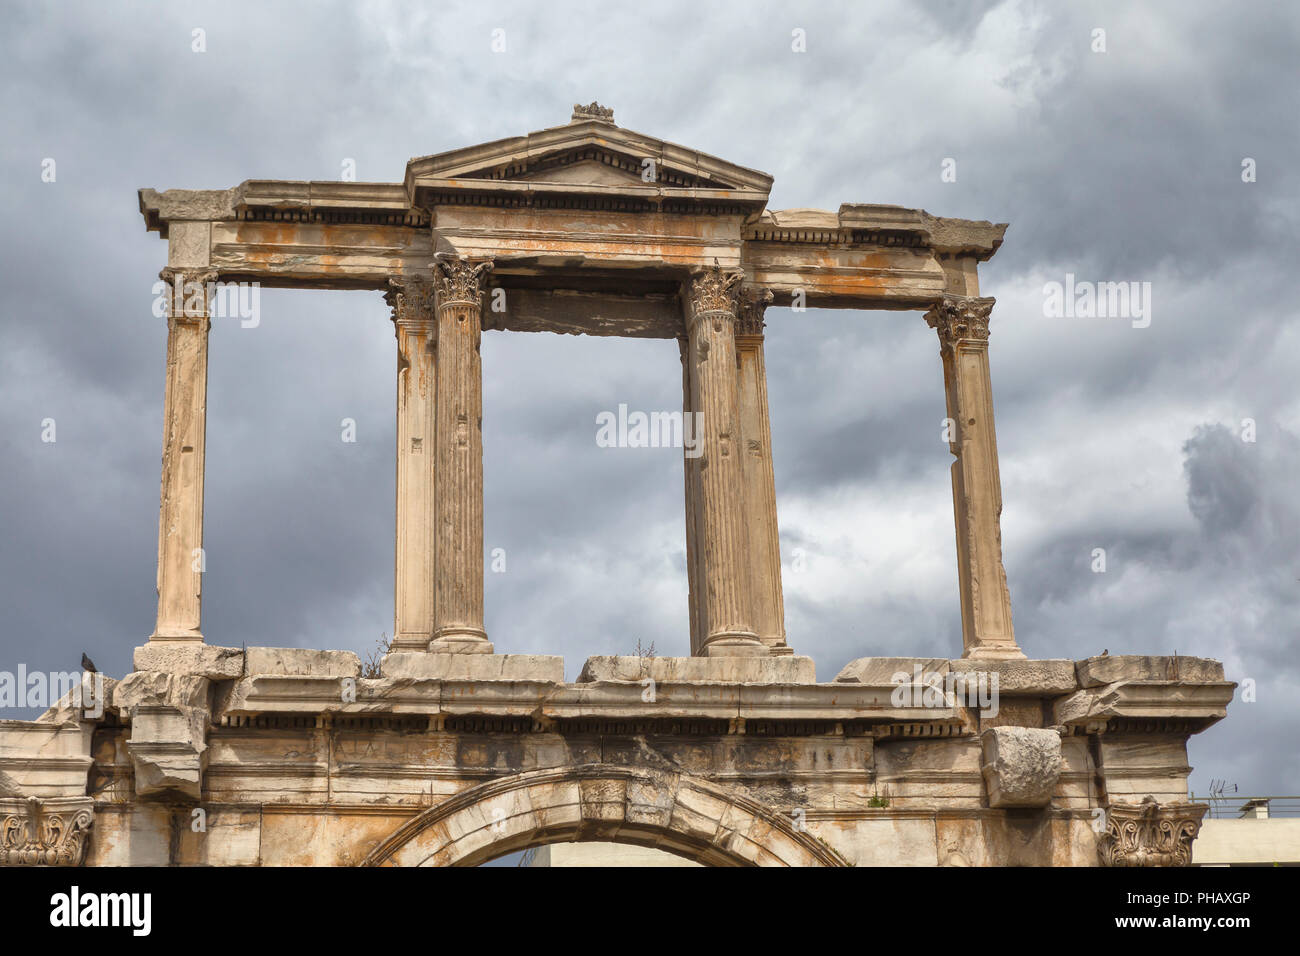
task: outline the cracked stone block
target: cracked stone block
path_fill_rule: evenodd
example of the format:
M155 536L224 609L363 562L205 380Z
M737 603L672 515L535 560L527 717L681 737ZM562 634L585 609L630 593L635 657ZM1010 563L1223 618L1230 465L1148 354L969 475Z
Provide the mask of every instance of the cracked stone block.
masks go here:
M1066 659L982 660L967 660L952 660L951 667L952 673L967 674L984 672L997 674L999 693L1009 695L1054 696L1072 692L1077 688L1075 661Z
M983 759L982 770L989 796L989 805L994 808L1015 807L1045 807L1049 805L1061 773L1061 737L1055 730L1008 726L987 729L982 735Z
M440 680L493 680L536 681L561 683L564 679L564 661L562 656L515 654L511 655L408 652L390 652L383 657L381 668L383 677Z
M1216 660L1196 657L1133 655L1098 656L1079 661L1075 664L1080 686L1084 688L1094 688L1122 682L1145 681L1177 681L1197 683L1223 682L1224 678L1223 664Z
M239 648L222 647L192 642L176 642L152 641L135 649L133 657L133 665L136 672L152 671L203 677L214 680L230 680L239 678L243 672L244 652Z
M264 675L359 678L361 674L361 663L357 654L349 651L294 648L251 647L247 649L245 674L250 675Z
M842 683L858 683L873 686L886 686L899 684L898 675L906 675L905 683L913 683L919 671L923 678L931 675L946 676L952 664L946 659L899 657L866 657L852 660L841 669L834 681Z
M209 698L210 682L206 677L158 672L136 672L126 676L115 688L113 700L122 717L130 723L132 733L126 747L133 763L136 795L143 797L162 795L199 799L208 756L206 739L210 721Z
M810 657L793 655L757 657L643 657L628 655L599 655L588 658L578 679L578 684L605 681L639 682L649 677L660 683L677 681L704 682L782 684L815 682L814 662Z

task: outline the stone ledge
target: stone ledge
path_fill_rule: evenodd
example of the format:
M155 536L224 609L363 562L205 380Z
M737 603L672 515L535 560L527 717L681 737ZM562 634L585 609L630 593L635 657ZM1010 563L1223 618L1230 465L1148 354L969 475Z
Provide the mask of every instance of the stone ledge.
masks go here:
M896 687L832 684L749 685L740 683L656 681L652 694L648 685L630 681L602 681L573 684L531 680L477 680L402 678L361 679L351 689L346 678L257 675L226 685L215 710L217 723L228 724L232 719L269 714L327 715L450 715L529 716L559 719L585 717L652 719L699 718L758 720L814 719L831 721L870 720L884 723L966 725L965 709L946 706L899 706L892 701Z
M576 683L580 684L607 681L638 683L648 679L656 682L752 684L815 684L815 669L812 657L788 655L744 657L652 657L601 655L588 658Z
M89 723L40 723L32 721L1 720L0 725L0 796L53 798L78 797L85 794L88 773L93 765L92 748L93 725Z
M382 678L442 680L535 681L562 683L564 679L564 657L550 655L454 653L417 652L391 652L385 655L381 664Z
M1217 660L1195 657L1132 655L1112 656L1096 656L1077 662L1076 669L1079 686L1086 688L1099 687L1123 681L1182 681L1192 683L1215 683L1224 681L1223 664Z
M324 677L346 677L359 678L361 673L361 663L358 655L350 651L334 650L317 650L300 648L248 647L247 651L245 673L249 675L301 676Z
M868 657L851 660L834 679L838 683L858 683L870 685L897 684L896 675L905 674L909 679L904 683L913 684L917 668L925 675L966 675L983 673L998 674L998 693L1014 696L1059 696L1077 690L1075 661L1067 659L958 659L954 660L912 657Z
M1088 730L1116 718L1156 720L1187 720L1198 726L1197 733L1226 716L1226 706L1232 699L1236 684L1228 681L1201 682L1179 681L1142 681L1136 680L1080 690L1057 701L1054 706L1055 723L1073 728Z
M305 676L322 677L360 677L361 663L358 655L350 651L265 647L232 648L192 642L153 641L134 649L133 662L135 672L159 672L176 675L204 677L216 681L235 680L247 675Z
M886 686L896 683L895 676L900 673L908 676L906 683L911 683L917 668L924 674L932 673L945 675L949 672L951 661L940 658L899 657L865 657L852 660L844 666L834 679L838 683L850 683L879 686Z
M998 674L998 693L1015 696L1056 696L1073 692L1077 687L1075 662L1068 659L1027 659L981 660L962 659L951 661L952 670L957 673L985 672Z

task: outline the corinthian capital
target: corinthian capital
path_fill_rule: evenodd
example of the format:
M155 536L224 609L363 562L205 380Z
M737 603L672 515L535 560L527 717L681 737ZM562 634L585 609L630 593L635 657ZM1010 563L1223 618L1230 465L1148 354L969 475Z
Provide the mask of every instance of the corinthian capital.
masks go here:
M942 349L950 348L960 341L987 342L989 335L989 318L996 299L950 295L944 295L925 315L926 322L938 332Z
M35 797L29 797L21 803L16 799L3 800L0 809L0 866L78 866L82 864L89 844L88 836L94 821L93 807L90 800L51 800L47 802Z
M741 291L739 299L736 333L746 335L759 335L763 334L765 310L775 298L771 290L745 286Z
M435 303L435 293L432 278L424 276L404 276L389 278L389 288L384 297L392 312L392 319L398 328L432 325Z
M183 283L194 283L206 286L208 283L217 281L219 275L218 271L209 267L188 268L166 266L159 271L159 278L168 284L174 286L178 280Z
M168 266L159 271L159 279L171 288L168 300L168 324L178 322L189 325L198 324L205 327L209 317L208 287L220 278L217 270L209 268L195 268L187 269Z
M737 270L723 270L717 266L713 266L692 277L691 290L691 311L693 316L698 316L708 313L726 312L734 316L737 311L737 302L740 284L744 277L744 273Z
M479 304L484 288L485 275L494 268L490 259L472 263L467 257L444 253L437 253L434 263L434 275L439 308L453 304Z
M1187 803L1161 805L1148 795L1141 804L1112 803L1108 810L1106 831L1100 836L1098 846L1102 865L1116 867L1165 867L1190 865L1192 843L1198 833L1208 805Z

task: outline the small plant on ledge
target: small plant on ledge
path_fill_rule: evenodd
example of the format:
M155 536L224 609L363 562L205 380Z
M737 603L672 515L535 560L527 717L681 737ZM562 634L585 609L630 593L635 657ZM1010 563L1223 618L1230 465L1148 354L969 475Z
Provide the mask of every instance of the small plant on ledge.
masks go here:
M391 645L391 639L382 632L376 643L376 649L371 652L362 663L361 674L361 679L378 679L381 675L382 658L389 652Z

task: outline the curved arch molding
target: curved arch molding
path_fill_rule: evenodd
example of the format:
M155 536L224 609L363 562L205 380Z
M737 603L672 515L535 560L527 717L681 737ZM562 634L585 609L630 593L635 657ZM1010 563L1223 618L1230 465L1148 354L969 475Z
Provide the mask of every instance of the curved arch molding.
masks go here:
M793 822L751 800L703 780L675 772L597 764L527 772L475 786L415 816L370 852L361 866L474 866L503 854L541 844L575 841L609 841L654 847L713 866L847 866L845 861L812 834L794 829Z

